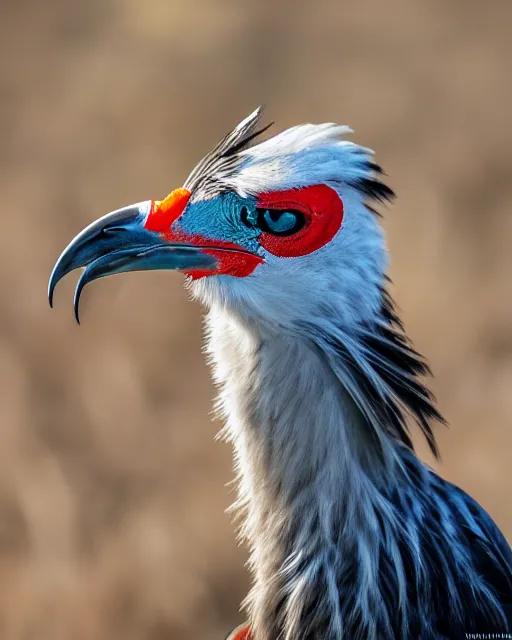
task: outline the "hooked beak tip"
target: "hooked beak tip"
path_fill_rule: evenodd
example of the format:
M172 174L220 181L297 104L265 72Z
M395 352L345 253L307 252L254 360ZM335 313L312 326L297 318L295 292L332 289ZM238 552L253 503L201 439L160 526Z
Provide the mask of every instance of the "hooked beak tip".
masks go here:
M74 302L73 307L74 305L74 314L75 320L78 325L80 325L79 308L79 296L77 297L76 293L75 295Z
M50 308L54 308L54 295L55 289L57 285L60 281L71 269L64 263L61 255L54 267L51 273L48 283L48 289L47 293L48 297L48 301Z
M54 294L55 288L60 278L56 276L57 266L53 269L50 277L48 285L48 302L51 309L54 305Z
M140 228L140 222L149 207L149 201L135 204L113 212L94 222L76 236L61 254L56 263L51 273L48 284L48 301L51 309L54 305L54 294L56 286L65 275L77 268L88 266L104 253L113 252L117 249L124 246L124 234L112 233L107 237L104 233L105 229L120 229L124 225L132 230L132 235L138 233ZM78 311L76 307L75 316L79 323ZM139 233L145 235L142 229ZM78 299L75 306L78 307ZM86 283L82 283L82 288Z
M82 274L78 281L76 286L73 300L74 316L77 324L80 325L79 306L81 295L83 290L85 286L90 280L88 276L87 268Z

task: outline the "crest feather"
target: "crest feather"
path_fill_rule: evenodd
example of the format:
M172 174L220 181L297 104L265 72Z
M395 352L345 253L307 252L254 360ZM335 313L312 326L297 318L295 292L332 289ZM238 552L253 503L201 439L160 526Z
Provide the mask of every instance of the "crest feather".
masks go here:
M273 123L268 125L262 129L258 130L264 108L260 106L243 120L214 147L196 166L185 181L184 188L188 189L197 199L206 199L215 195L215 185L221 182L222 176L228 175L234 171L240 160L236 155L247 148L254 139L268 129ZM198 193L201 198L197 198Z
M259 129L263 110L260 106L232 130L198 163L185 182L184 187L192 193L191 201L211 199L231 189L242 196L255 196L261 193L299 188L319 184L343 185L356 189L366 200L387 201L393 198L394 192L380 180L382 169L373 160L373 151L341 138L352 132L351 128L331 123L298 125L281 132L257 144L251 144L274 123Z

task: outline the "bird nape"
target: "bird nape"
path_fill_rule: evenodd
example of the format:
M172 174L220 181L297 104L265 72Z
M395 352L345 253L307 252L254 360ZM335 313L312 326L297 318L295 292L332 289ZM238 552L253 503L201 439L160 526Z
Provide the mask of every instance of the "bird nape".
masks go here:
M57 281L73 269L85 267L76 288L75 309L77 320L80 294L86 283L107 275L136 270L169 269L185 272L190 293L207 307L208 349L219 390L219 409L225 421L223 436L233 444L239 498L234 506L241 517L240 534L249 547L253 586L244 603L249 623L234 636L256 640L318 640L457 639L472 633L512 633L512 550L489 515L468 495L436 474L415 456L408 425L416 421L435 454L437 450L431 423L442 419L423 380L430 369L408 340L388 292L387 255L382 231L371 201L389 201L394 194L384 183L371 151L343 139L349 128L330 124L296 126L256 144L261 114L259 109L244 120L200 161L184 184L162 201L146 201L108 214L86 228L66 248L55 265L49 284L50 304Z

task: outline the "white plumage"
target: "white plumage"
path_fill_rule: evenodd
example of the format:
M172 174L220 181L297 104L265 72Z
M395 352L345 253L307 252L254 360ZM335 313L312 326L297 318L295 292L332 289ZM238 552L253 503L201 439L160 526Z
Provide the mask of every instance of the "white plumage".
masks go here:
M221 435L233 444L239 496L234 509L241 521L240 536L249 546L254 585L245 602L253 640L451 640L471 632L504 632L509 627L512 598L512 554L505 540L486 512L463 491L439 478L414 455L408 425L414 419L436 453L431 421L442 420L421 377L430 373L424 360L411 348L388 291L388 257L382 230L368 200L384 201L394 194L379 180L380 168L373 161L371 151L342 139L351 129L333 124L296 126L252 147L260 115L259 109L237 126L197 165L172 203L181 202L178 213L170 215L171 206L153 202L111 214L89 227L70 244L57 263L50 281L50 298L57 280L76 266L88 266L78 286L109 273L144 268L174 268L191 273L190 292L207 307L207 348L219 392L218 408L226 425ZM282 212L305 234L314 223L324 224L331 212L301 212L264 210L262 196L284 191L300 205L301 189L317 185L329 187L343 206L343 218L335 234L314 250L283 256L268 239L292 237L295 231L277 226ZM170 223L160 236L155 232L154 211ZM233 261L253 259L251 270L233 271Z

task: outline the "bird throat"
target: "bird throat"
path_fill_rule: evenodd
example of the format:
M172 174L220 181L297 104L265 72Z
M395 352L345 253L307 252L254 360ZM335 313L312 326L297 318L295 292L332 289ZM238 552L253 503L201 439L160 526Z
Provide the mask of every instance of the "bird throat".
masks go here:
M361 423L360 413L350 395L342 386L318 348L297 336L268 334L227 313L211 313L209 319L209 350L212 356L214 378L220 388L220 409L226 424L221 435L233 444L238 478L238 499L233 508L242 515L242 534L250 548L254 585L245 603L255 640L302 637L299 630L304 628L304 617L315 611L324 613L339 605L338 590L330 597L323 584L330 579L335 585L347 562L361 552L361 542L372 546L372 523L366 517L374 512L372 502L378 494L376 483L386 482L388 471ZM332 626L335 616L319 614L319 619L312 623L312 637L341 637L341 630ZM319 592L327 600L319 603Z

